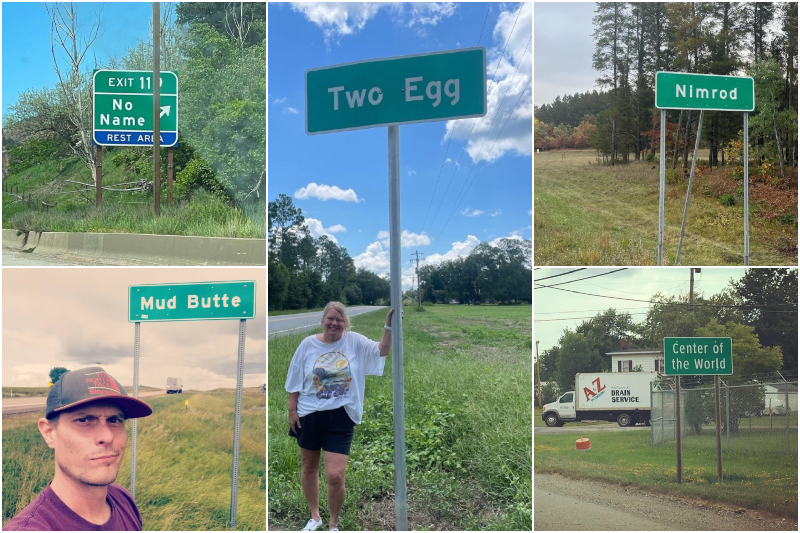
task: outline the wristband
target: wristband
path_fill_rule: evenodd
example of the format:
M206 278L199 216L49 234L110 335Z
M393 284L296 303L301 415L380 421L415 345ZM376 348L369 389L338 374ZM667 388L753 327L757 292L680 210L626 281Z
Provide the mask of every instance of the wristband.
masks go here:
M385 325L384 324L384 329L389 331L393 331L392 330L391 326Z

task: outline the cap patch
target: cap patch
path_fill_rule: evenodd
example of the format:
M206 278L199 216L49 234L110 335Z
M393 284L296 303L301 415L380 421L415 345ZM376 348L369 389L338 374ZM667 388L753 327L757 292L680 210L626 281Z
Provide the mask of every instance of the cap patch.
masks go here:
M97 372L95 373L86 374L86 382L88 385L88 391L90 395L107 395L122 394L120 389L115 380L105 372Z

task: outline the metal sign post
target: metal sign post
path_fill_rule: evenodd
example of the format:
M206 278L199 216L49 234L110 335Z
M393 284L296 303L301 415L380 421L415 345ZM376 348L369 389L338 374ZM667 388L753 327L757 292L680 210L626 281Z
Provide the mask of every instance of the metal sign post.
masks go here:
M704 110L701 110L699 115L695 146L687 191L686 200L680 235L676 257L675 266L679 266L679 260L684 234L689 205L691 191L698 154Z
M400 171L399 124L405 124L485 116L487 107L485 48L466 49L356 62L307 70L305 74L306 133L310 135L382 126L388 126L388 171L389 178L391 307L395 310L392 320L392 361L395 485L395 531L407 531L406 461L405 439L403 358L400 194Z
M701 111L690 179L676 262L678 264L685 226L691 188L699 142L703 110L722 111L744 111L744 119L744 265L749 267L749 206L748 113L753 111L755 106L754 78L744 76L723 76L707 74L664 72L656 72L655 81L655 107L661 110L660 190L659 197L659 222L657 259L658 265L662 267L663 251L665 177L665 135L666 109L695 110Z
M715 375L715 402L716 432L717 463L718 482L722 483L722 468L721 445L721 420L720 397L720 377Z
M234 529L236 522L243 381L244 353L246 320L255 318L256 300L256 281L235 281L231 282L207 282L129 286L129 322L135 323L134 360L134 386L133 397L138 397L139 380L140 324L142 320L153 322L239 319L239 326L233 455L230 526ZM137 435L137 419L133 419L131 447L131 474L130 493L135 497Z
M677 465L676 464L677 472L677 480L678 484L682 484L682 457L681 434L681 409L680 396L681 392L680 383L680 374L676 378L676 397L675 401L676 409L676 443Z

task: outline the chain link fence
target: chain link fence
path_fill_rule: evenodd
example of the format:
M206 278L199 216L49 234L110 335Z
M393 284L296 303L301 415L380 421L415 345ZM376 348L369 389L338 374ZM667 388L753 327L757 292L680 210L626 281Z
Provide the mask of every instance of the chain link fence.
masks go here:
M773 378L766 381L737 384L729 383L722 377L720 388L720 410L722 445L723 451L738 451L757 450L761 453L781 453L796 456L798 451L798 382ZM713 378L682 377L681 382L681 435L684 448L716 446L715 392ZM676 409L675 378L671 377L653 383L651 391L651 444L655 446L676 439Z

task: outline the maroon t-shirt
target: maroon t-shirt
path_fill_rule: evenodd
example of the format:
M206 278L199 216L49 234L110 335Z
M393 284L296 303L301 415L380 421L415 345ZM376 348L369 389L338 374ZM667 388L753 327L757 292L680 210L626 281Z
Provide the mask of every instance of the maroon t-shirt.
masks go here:
M11 519L2 530L19 531L142 531L142 521L141 516L132 497L128 491L118 484L114 483L108 485L108 491L107 500L111 508L111 517L105 524L97 525L85 520L68 507L56 494L50 487L51 481L24 510Z

